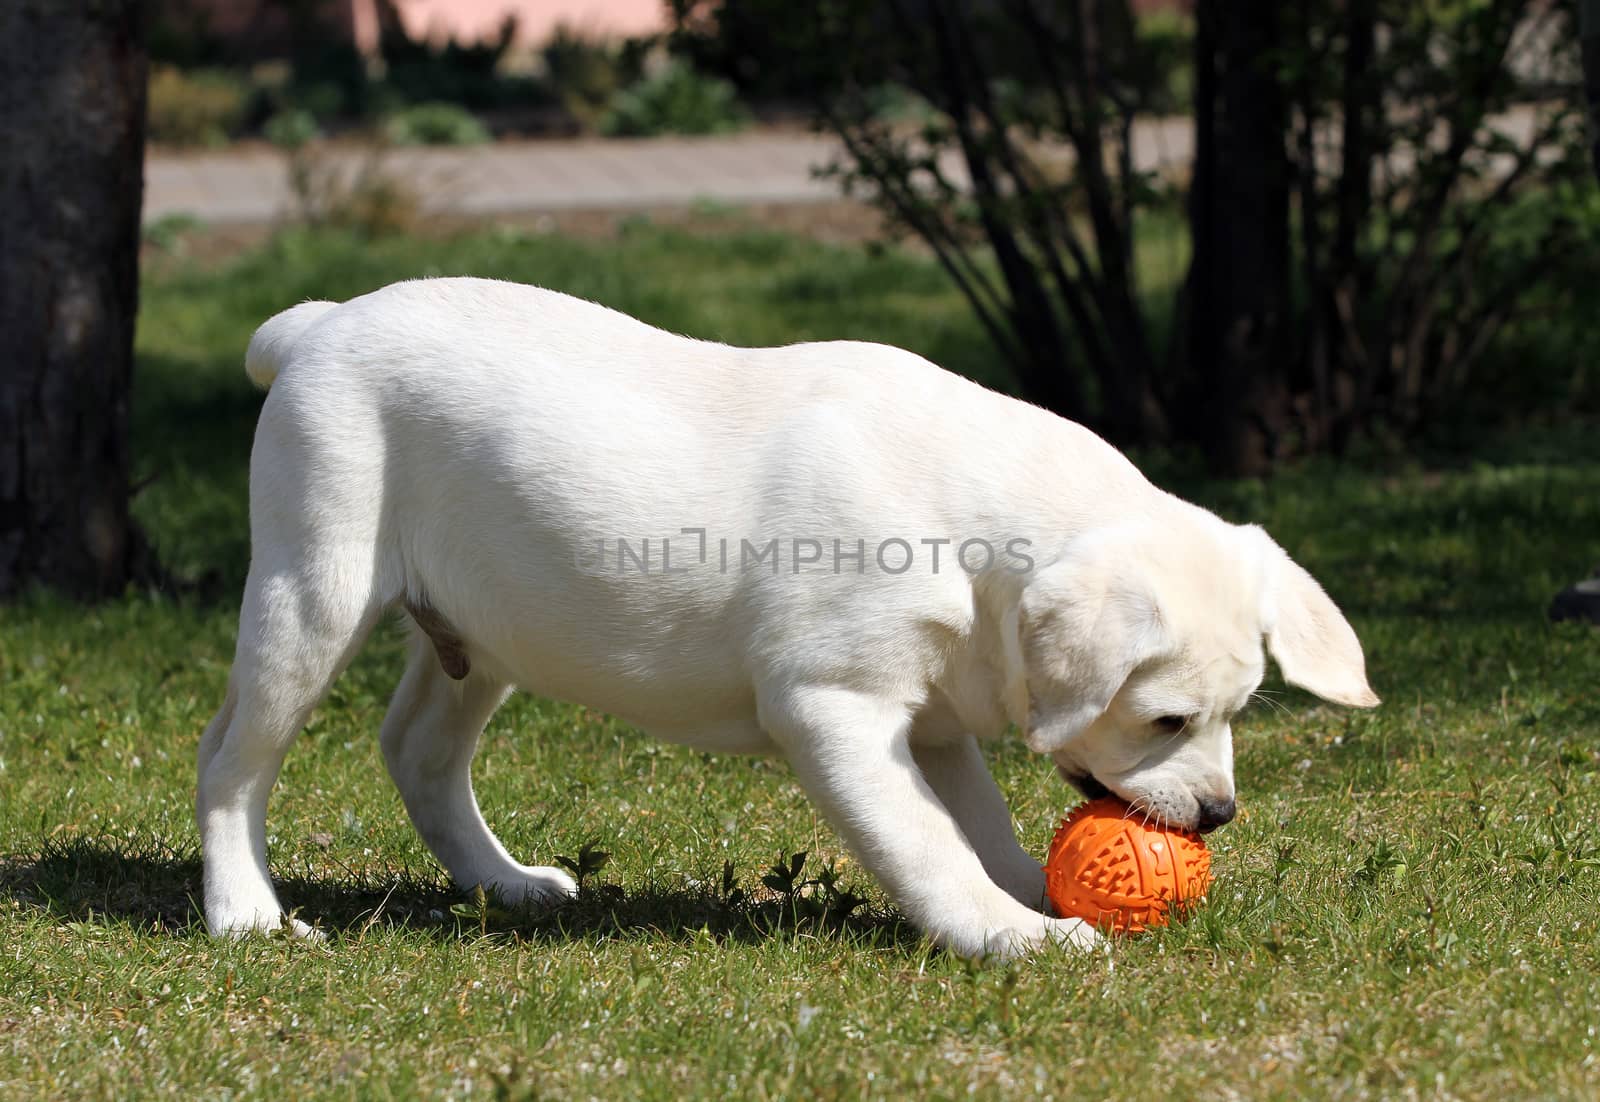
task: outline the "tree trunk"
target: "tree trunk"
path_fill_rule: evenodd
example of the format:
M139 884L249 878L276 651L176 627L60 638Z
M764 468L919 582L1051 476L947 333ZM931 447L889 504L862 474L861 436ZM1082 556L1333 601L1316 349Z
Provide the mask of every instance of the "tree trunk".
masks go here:
M1307 288L1319 317L1313 328L1322 345L1313 351L1328 370L1316 396L1310 443L1318 450L1345 451L1362 413L1360 396L1372 389L1367 370L1359 370L1359 360L1347 350L1362 339L1356 305L1368 301L1373 284L1360 253L1360 240L1371 219L1373 171L1381 152L1373 146L1382 122L1382 87L1373 71L1379 13L1377 0L1346 0L1343 13L1346 43L1340 95L1341 163L1335 197L1335 231L1329 258L1313 257L1312 262L1322 269L1320 281ZM1313 207L1301 211L1302 224L1313 222L1321 213ZM1300 170L1315 174L1314 155Z
M1288 414L1285 373L1289 359L1290 267L1290 165L1285 144L1287 129L1286 95L1271 66L1279 38L1276 10L1270 5L1237 4L1222 0L1200 0L1196 7L1196 159L1189 211L1194 249L1186 298L1188 366L1192 397L1177 433L1200 444L1215 469L1233 473L1257 473L1270 464Z
M10 596L37 582L85 597L118 592L129 578L136 541L129 524L129 410L142 184L146 78L140 0L5 0L0 3L0 113L5 151L0 157L0 365L0 596Z
M1580 18L1581 51L1583 74L1583 82L1591 157L1596 173L1600 175L1600 0L1581 0Z

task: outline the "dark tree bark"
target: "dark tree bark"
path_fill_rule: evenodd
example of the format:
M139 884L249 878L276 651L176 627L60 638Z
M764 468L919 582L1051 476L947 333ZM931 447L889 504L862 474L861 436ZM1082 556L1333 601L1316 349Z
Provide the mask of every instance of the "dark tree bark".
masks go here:
M12 595L37 582L85 597L118 592L129 577L137 542L129 522L129 410L142 184L146 74L139 0L3 0L0 11L0 325L0 596Z
M1580 15L1581 52L1584 93L1591 157L1596 173L1600 175L1600 0L1581 0Z
M1275 6L1199 0L1196 7L1196 151L1190 214L1194 250L1186 298L1189 375L1193 388L1189 434L1198 439L1215 469L1235 473L1257 473L1270 465L1284 424L1291 302L1290 197L1291 168L1286 148L1287 96L1272 67L1279 38Z

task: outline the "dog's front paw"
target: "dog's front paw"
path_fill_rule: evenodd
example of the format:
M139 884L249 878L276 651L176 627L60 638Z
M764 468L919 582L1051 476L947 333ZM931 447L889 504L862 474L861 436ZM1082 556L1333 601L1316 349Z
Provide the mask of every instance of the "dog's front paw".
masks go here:
M1078 918L1061 919L1036 915L1025 925L989 929L969 946L963 946L952 939L948 947L964 956L991 961L1004 961L1022 958L1053 947L1081 951L1095 948L1104 940L1094 927Z
M328 934L293 916L277 911L244 911L234 914L219 914L206 922L212 937L236 940L255 934L272 935L285 935L314 943L327 941Z
M506 903L521 906L547 906L557 904L577 895L578 889L576 881L564 870L551 866L521 866L517 872L498 875L484 885Z
M1046 918L1046 936L1050 942L1061 947L1079 950L1089 950L1099 947L1104 941L1104 936L1093 926L1084 920L1076 918Z

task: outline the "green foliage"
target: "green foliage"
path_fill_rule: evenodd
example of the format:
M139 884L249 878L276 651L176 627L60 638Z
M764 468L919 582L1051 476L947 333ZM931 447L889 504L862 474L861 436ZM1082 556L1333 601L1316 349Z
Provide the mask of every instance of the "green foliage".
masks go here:
M386 161L388 147L380 143L369 146L353 169L322 148L309 144L287 148L289 182L294 197L296 218L308 226L349 230L364 238L394 236L416 230L421 212L421 198L407 182L388 168Z
M151 70L148 88L148 135L151 141L181 146L217 146L226 143L243 119L249 100L249 91L244 82L227 72L211 70L184 71L171 66L155 65Z
M481 144L491 140L491 134L484 124L464 108L452 103L435 102L418 104L396 111L383 121L383 132L386 140L395 145L450 145L455 146Z
M1288 449L1314 449L1358 431L1412 439L1469 405L1491 416L1478 394L1506 361L1512 332L1573 307L1572 292L1586 286L1600 223L1583 146L1571 9L1513 0L1478 3L1372 1L1355 8L1332 2L1304 6L1286 17L1277 75L1294 113L1289 142L1298 186L1293 218L1303 274L1294 310L1300 339L1287 385L1306 394L1304 419L1283 414L1279 431ZM1552 356L1544 360L1545 377L1501 411L1526 415L1537 408L1528 396L1562 388L1572 377L1570 364ZM1342 160L1312 152L1332 142Z
M439 43L425 36L412 36L399 16L393 0L378 0L380 29L379 50L383 60L385 85L407 103L451 102L473 110L494 107L529 94L529 82L507 76L499 71L501 62L510 47L516 33L516 17L508 15L494 38L475 43L464 43L452 38Z
M290 57L290 75L282 106L307 110L324 122L337 118L369 116L381 107L383 100L396 95L386 84L369 78L366 59L344 36L324 32L301 35Z
M599 123L601 133L617 136L651 136L663 134L711 134L737 130L748 124L748 116L733 85L727 81L701 74L682 62L674 61L637 81L614 96Z
M783 26L796 15L825 21L836 16L832 4L812 4L804 11L792 6L785 8L760 0L668 0L674 26L668 40L673 55L685 61L698 71L731 81L746 95L758 100L805 100L824 91L817 78L826 81L830 70L825 66L813 65L805 55L792 54Z
M642 71L642 52L638 45L590 37L565 24L557 26L542 52L546 81L555 99L582 130L596 130L612 101L621 91L639 78Z
M584 842L575 857L557 855L555 859L557 863L571 872L581 891L588 885L588 880L606 866L610 862L611 854L598 848L595 842Z
M1477 269L1486 285L1502 285L1511 280L1528 280L1520 290L1516 310L1493 335L1474 364L1472 385L1452 394L1420 434L1425 438L1460 450L1485 426L1517 422L1548 423L1600 413L1600 329L1588 322L1600 309L1600 194L1589 180L1556 182L1481 213L1487 222ZM1553 229L1567 239L1559 250L1548 249L1544 241Z
M285 98L288 104L287 110L304 114L314 120L331 120L351 112L351 103L345 91L336 83L327 81L300 83L292 87Z
M761 878L762 884L770 890L791 899L796 896L803 885L801 875L808 855L804 850L790 855L786 860L781 853L777 860Z
M1173 5L1152 8L1139 13L1136 22L1140 56L1137 78L1144 86L1143 94L1153 111L1159 115L1186 115L1194 110L1194 64L1195 30L1191 5Z
M276 113L269 117L263 126L263 136L274 145L287 151L297 150L320 137L321 131L315 115L305 109L291 108Z

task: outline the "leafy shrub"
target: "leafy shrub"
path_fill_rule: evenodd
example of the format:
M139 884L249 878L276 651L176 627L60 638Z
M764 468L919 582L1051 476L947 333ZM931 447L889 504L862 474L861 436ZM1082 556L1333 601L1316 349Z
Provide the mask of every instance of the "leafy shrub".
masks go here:
M735 87L726 80L701 74L682 62L673 61L656 73L640 79L615 97L598 125L602 133L620 136L645 136L669 133L688 134L722 133L739 129L748 124L748 114L740 101Z
M363 166L344 190L330 195L323 211L322 224L338 228L346 228L369 237L400 236L417 232L423 211L420 196L406 184L385 170L379 160L373 158Z
M148 89L148 136L152 141L182 146L215 146L225 144L243 118L249 99L248 89L237 79L223 72L204 70L187 73L171 66L159 65L152 68Z
M394 145L467 145L484 143L491 139L491 134L485 125L464 108L451 103L431 102L404 108L390 115L384 123L384 137Z
M272 144L288 150L297 149L320 136L320 129L314 114L304 109L292 108L274 113L263 126L263 134Z
M668 0L672 28L668 40L672 53L692 65L698 71L729 79L753 101L804 101L837 89L837 68L829 63L832 59L793 53L783 35L774 33L775 17L795 16L816 29L833 16L827 5L794 5L775 0Z
M316 120L334 119L351 111L349 97L341 86L328 80L296 85L289 90L289 103L293 109L304 113Z
M380 0L380 48L385 70L384 85L404 102L418 104L444 101L459 104L471 109L487 109L536 100L540 94L535 82L525 77L511 76L502 71L501 64L516 36L516 18L508 16L494 37L474 44L450 39L441 42L409 33L395 9L394 0Z
M1527 278L1524 272L1538 270L1537 285L1523 289L1524 309L1507 318L1494 340L1486 343L1471 385L1450 396L1428 428L1428 441L1448 447L1469 444L1483 435L1484 426L1559 422L1600 415L1600 375L1593 366L1600 361L1600 331L1591 323L1600 307L1600 285L1594 278L1594 257L1600 254L1600 195L1586 178L1539 189L1497 206L1484 230L1474 276L1495 285ZM1552 252L1545 243L1552 226L1558 226L1575 241L1574 247Z
M298 221L310 226L348 229L371 238L415 232L422 210L421 196L385 167L386 146L381 143L371 145L355 165L324 147L306 144L287 148L287 169Z
M546 81L555 99L583 130L595 130L605 116L612 101L624 88L639 79L642 69L641 45L628 43L619 44L587 37L565 25L558 25L542 52Z
M342 115L363 115L371 112L370 97L376 84L368 78L365 59L353 44L324 35L307 35L304 41L298 43L290 60L291 72L284 105L304 109L324 121Z
M864 2L860 0L674 0L680 24L673 43L703 44L723 71L759 78L761 59L792 58L789 80L845 148L832 173L929 246L962 290L1028 400L1094 428L1118 444L1196 447L1216 469L1248 474L1312 452L1344 453L1365 441L1388 446L1431 430L1451 404L1482 392L1484 366L1512 334L1546 335L1559 273L1594 256L1570 195L1558 202L1522 202L1577 187L1590 192L1578 89L1560 87L1578 66L1574 5L1512 0L1487 3L1309 0L1262 18L1255 5L1197 0L1192 32L1186 17L1140 18L1137 0L1084 4L1071 0ZM1190 173L1147 170L1135 150L1136 125L1189 103L1197 153ZM1187 249L1141 256L1144 229L1188 210ZM903 125L880 89L898 83L930 109L920 127ZM1190 273L1179 281L1155 274L1184 251ZM1570 375L1563 392L1581 401L1591 385Z

